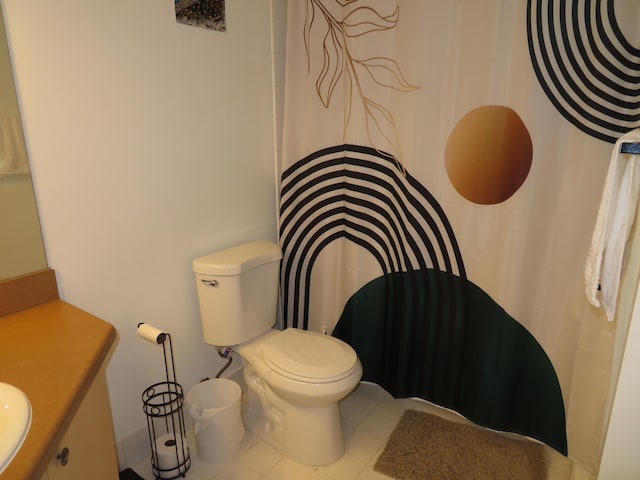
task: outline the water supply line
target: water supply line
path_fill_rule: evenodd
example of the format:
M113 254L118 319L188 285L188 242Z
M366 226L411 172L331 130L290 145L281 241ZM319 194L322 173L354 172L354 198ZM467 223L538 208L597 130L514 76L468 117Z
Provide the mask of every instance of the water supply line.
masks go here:
M220 357L227 360L226 364L222 368L216 375L215 378L219 378L228 368L231 364L233 359L233 355L234 351L229 347L216 347L217 352Z

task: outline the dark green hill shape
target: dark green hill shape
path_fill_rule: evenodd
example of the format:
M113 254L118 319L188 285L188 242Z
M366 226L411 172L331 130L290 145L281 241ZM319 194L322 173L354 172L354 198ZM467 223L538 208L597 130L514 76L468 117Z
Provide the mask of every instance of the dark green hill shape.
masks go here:
M566 455L567 449L565 414L561 389L554 369L548 357L536 339L518 322L507 314L493 299L477 286L456 276L434 270L391 273L371 281L352 296L346 305L333 334L353 346L363 365L363 380L375 382L397 398L416 396L455 410L474 422L494 429L519 433L541 440Z

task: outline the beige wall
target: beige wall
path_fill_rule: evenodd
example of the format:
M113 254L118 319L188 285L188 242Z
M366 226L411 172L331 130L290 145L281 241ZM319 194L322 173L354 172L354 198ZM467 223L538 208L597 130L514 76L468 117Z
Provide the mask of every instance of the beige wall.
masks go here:
M191 261L213 250L250 239L276 239L274 107L271 38L271 11L269 1L227 0L227 33L222 33L176 24L172 2L115 0L105 2L29 0L1 0L14 53L16 78L49 264L56 269L62 298L114 324L119 332L119 342L107 372L117 439L145 425L139 396L145 387L164 378L162 350L136 337L136 323L145 321L171 333L179 381L187 390L200 378L214 375L223 363L202 339Z

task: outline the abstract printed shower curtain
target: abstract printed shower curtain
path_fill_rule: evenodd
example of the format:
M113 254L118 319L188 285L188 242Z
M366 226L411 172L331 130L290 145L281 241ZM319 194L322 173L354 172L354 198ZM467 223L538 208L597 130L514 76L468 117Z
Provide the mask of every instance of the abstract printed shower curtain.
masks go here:
M639 125L640 29L634 24L640 9L634 1L464 0L308 0L289 3L280 219L280 241L283 249L282 280L284 325L319 331L325 329L354 346L364 366L364 380L374 381L397 397L416 396L456 410L478 424L535 437L596 471L606 425L615 325L587 303L581 277L614 140Z

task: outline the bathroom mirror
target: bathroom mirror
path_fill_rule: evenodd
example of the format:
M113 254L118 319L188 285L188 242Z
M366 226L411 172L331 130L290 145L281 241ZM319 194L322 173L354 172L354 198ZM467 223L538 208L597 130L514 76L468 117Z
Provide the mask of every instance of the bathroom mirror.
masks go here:
M3 16L0 4L0 233L0 281L44 269L47 265L31 176L29 172L26 147L23 134Z

